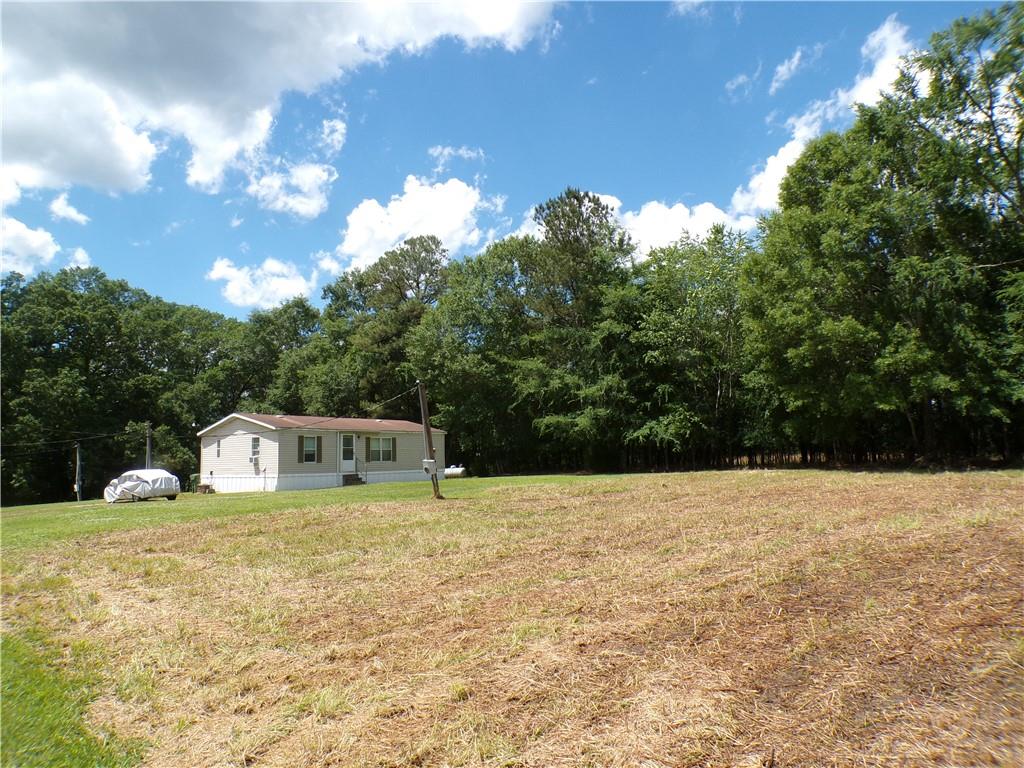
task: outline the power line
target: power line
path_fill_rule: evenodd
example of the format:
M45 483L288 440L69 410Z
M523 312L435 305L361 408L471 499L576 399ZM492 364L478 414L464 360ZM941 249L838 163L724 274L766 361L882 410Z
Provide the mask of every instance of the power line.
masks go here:
M57 448L46 448L35 451L32 451L10 454L0 451L0 458L9 459L54 453L61 453L73 450L75 446L71 445Z
M391 398L380 403L363 408L364 411L371 411L376 410L385 405L399 398L409 394L417 390L417 384L410 388L410 389Z
M97 434L66 439L42 441L18 442L14 443L4 442L0 442L0 448L9 447L36 446L53 445L78 442L76 441L98 439L128 434L125 432L115 432L117 433Z

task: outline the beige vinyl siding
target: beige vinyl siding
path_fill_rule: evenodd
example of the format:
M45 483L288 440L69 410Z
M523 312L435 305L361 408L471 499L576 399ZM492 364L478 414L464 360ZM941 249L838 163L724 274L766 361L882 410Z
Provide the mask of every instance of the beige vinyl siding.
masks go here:
M445 432L432 432L432 439L434 446L435 456L439 473L441 473L442 468L446 466L445 459Z
M423 437L422 432L381 432L379 433L357 434L356 449L356 456L359 460L359 471L383 471L422 470L422 462L424 458ZM366 442L369 437L396 437L396 461L386 462L366 462L367 450ZM444 433L434 431L432 435L438 466L444 467Z
M279 447L279 471L280 475L299 474L316 474L335 473L338 469L338 432L312 429L289 429L278 431L277 436ZM299 463L299 437L321 437L322 449L320 463Z
M389 472L414 470L421 471L424 456L422 432L403 432L345 433L334 430L297 429L282 429L274 430L234 417L201 437L201 473L205 478L212 470L215 475L229 476L256 475L265 471L268 476L336 473L338 466L339 434L354 434L358 472ZM371 437L394 437L396 441L395 462L366 462L366 442ZM322 437L321 463L300 463L298 457L299 436ZM433 431L433 438L438 467L445 467L444 432ZM257 432L261 441L259 465L249 463L251 438ZM217 440L221 441L221 457L216 456Z
M278 435L266 428L245 420L236 418L228 421L201 437L201 473L205 478L212 470L215 475L257 475L265 470L267 475L275 476L278 472ZM260 437L260 455L258 465L248 461L251 454L251 439L254 435ZM220 440L220 456L217 458L217 444Z

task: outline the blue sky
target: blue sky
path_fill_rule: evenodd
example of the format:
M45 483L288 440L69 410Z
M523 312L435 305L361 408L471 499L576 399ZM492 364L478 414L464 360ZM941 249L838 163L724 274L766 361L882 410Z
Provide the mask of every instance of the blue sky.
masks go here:
M514 232L531 232L529 209L572 184L606 196L643 253L689 231L699 236L716 221L745 229L775 204L778 181L809 139L850 123L853 103L873 103L894 77L900 58L955 19L991 7L975 3L641 3L365 6L345 5L160 3L68 6L3 4L3 268L31 274L86 262L159 296L239 316L301 294L318 302L322 287L347 268L366 265L409 235L437 233L457 259Z

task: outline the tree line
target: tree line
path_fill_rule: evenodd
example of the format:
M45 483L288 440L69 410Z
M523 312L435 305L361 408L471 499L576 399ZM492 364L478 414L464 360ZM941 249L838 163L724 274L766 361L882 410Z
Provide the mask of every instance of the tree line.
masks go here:
M197 470L197 430L234 411L419 419L415 397L397 397L420 378L429 385L435 424L448 430L448 457L479 473L756 466L793 462L893 463L1019 460L1024 444L1024 182L1021 165L1024 117L1024 6L1014 5L963 20L933 37L930 48L908 59L892 93L874 107L861 107L851 128L813 140L786 174L777 211L763 217L752 234L716 226L703 238L686 236L643 257L600 197L572 187L534 209L540 237L507 237L462 260L451 260L435 236L412 237L366 268L349 271L324 289L322 310L299 298L240 321L200 308L169 303L91 268L4 278L2 294L2 447L0 471L4 504L65 499L71 495L73 443L82 445L87 492L95 496L108 480L143 459L146 421L153 423L156 462L183 477Z

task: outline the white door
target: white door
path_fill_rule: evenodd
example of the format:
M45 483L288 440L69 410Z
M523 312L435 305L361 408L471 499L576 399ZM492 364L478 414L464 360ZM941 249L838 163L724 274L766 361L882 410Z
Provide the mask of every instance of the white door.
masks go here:
M343 473L355 472L355 458L354 435L350 434L343 434L341 437L341 469Z

